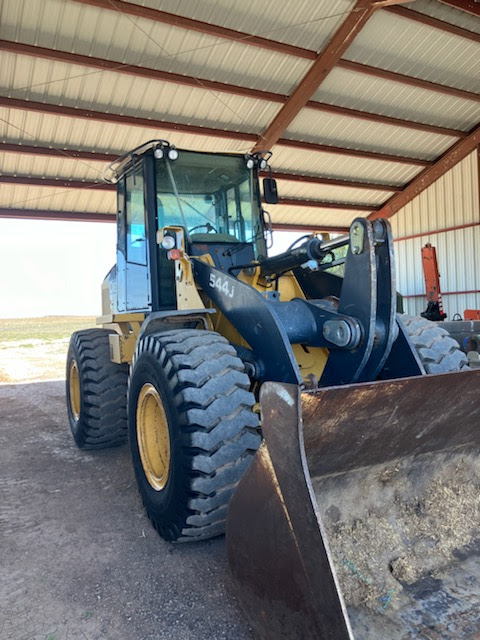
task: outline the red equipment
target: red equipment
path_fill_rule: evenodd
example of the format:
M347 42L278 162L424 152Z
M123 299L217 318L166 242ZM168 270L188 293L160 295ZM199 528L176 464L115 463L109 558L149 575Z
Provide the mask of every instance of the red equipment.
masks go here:
M442 297L440 287L440 277L435 247L428 243L422 249L422 263L426 286L427 308L421 315L427 319L435 321L443 321L448 316L443 312Z

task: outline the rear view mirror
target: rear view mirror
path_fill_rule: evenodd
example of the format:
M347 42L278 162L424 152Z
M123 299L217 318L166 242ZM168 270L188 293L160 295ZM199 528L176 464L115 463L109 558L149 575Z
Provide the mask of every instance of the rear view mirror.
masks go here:
M270 177L268 177L263 179L264 201L269 204L278 204L278 194L276 180Z

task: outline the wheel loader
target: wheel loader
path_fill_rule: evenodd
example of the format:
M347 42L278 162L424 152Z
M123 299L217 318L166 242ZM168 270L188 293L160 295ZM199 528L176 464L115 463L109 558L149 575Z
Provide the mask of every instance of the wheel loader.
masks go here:
M68 354L66 387L69 421L75 442L82 449L97 449L129 442L139 492L152 525L167 542L197 542L226 532L229 563L239 601L258 638L353 640L480 638L479 397L480 371L467 370L465 356L445 330L424 319L397 314L393 238L388 220L354 219L348 235L337 238L306 236L281 255L267 256L271 223L261 204L279 200L267 154L204 153L178 149L167 141L151 140L109 166L108 179L117 184L118 218L117 261L102 285L102 313L97 328L73 333Z

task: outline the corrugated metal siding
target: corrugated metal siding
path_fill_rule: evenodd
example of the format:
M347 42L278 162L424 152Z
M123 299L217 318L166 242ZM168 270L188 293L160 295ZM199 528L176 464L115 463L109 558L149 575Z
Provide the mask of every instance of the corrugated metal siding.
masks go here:
M445 311L451 319L455 313L463 314L464 308L480 308L480 294L462 294L448 295L448 293L480 290L480 208L477 152L473 152L394 216L391 220L394 236L398 238L423 233L418 237L396 242L397 288L404 296L423 296L405 299L406 310L410 313L418 313L426 308L425 289L420 249L428 242L436 247L441 279L441 289L445 294L443 300ZM462 229L432 234L428 232L469 224L477 225Z

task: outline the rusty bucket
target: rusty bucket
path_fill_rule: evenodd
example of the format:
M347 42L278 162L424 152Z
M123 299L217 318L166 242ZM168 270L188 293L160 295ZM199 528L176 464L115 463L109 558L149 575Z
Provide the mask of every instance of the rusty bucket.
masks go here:
M258 638L276 639L361 640L480 640L480 370L329 388L303 393L294 385L266 383L261 393L263 443L230 502L227 524L228 560L239 600Z

